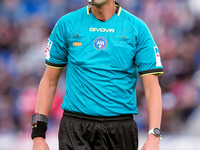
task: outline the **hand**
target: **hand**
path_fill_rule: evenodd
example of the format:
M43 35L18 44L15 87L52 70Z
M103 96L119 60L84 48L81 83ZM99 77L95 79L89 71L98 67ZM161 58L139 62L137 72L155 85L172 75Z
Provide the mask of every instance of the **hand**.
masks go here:
M35 137L33 140L33 150L49 150L49 148L44 138L40 137Z
M148 138L146 142L143 146L141 150L159 150L159 147L160 137L157 137L152 134L151 134L147 136L149 137Z

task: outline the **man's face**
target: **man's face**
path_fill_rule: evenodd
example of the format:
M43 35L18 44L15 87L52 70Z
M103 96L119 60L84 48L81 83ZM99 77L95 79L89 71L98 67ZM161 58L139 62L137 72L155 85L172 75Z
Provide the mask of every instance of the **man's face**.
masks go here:
M101 6L107 3L109 0L93 0L91 4L95 6Z

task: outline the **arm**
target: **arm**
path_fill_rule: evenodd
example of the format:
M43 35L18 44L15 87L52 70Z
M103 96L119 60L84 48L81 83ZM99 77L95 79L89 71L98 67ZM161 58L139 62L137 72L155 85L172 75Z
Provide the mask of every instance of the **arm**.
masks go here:
M43 76L40 83L37 98L37 100L35 112L42 114L46 116L49 116L53 101L57 86L59 78L62 72L62 69L50 68L52 67L47 67ZM49 150L47 143L46 143L44 138L40 137L35 137L33 140L33 150Z
M161 90L159 85L158 78L156 75L146 75L142 77L145 92L145 96L147 104L148 111L149 125L149 130L153 128L159 128L160 130L161 121L162 109L162 105ZM147 141L144 145L142 149L143 150L159 150L159 145L160 137L157 137L152 134L151 133L148 137Z
M54 97L57 87L58 81L62 72L62 69L53 68L49 67L47 67L43 76L40 83L37 98L37 100L35 112L42 114L46 116L49 116L53 101Z

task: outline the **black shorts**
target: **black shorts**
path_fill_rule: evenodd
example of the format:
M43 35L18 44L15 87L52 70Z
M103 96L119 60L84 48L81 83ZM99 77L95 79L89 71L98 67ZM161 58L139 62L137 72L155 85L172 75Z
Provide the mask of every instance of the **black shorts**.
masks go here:
M69 112L64 112L63 116L61 120L59 132L59 150L138 150L138 131L136 123L133 119L133 115L126 115L114 117L100 117L84 115L76 114Z

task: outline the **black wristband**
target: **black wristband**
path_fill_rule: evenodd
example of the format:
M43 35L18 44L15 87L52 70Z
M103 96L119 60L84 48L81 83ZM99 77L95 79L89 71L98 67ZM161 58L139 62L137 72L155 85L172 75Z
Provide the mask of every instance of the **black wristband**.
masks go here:
M38 123L34 125L33 124L31 137L33 139L36 137L43 137L45 139L46 138L47 124L48 123L38 121Z

